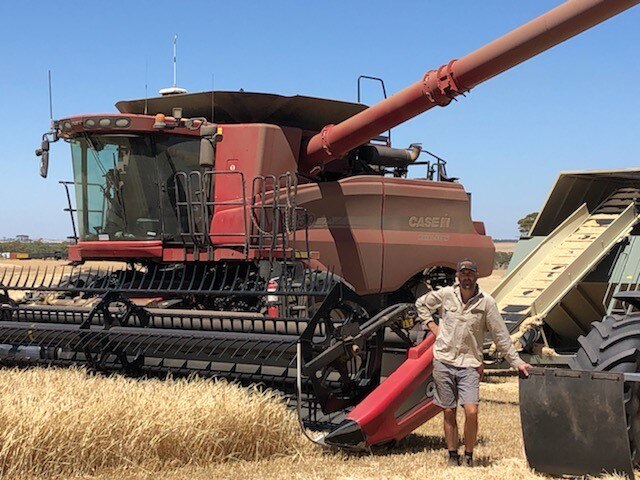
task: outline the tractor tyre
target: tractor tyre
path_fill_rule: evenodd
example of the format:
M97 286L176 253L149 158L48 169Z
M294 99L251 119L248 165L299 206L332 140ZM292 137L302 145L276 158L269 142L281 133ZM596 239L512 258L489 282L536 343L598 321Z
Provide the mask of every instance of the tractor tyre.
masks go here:
M605 316L602 321L592 323L590 332L585 336L580 336L578 340L580 347L574 359L570 361L569 367L574 370L593 371L606 371L624 373L633 373L640 372L640 312L626 315ZM640 464L640 385L636 382L626 382L624 389L625 409L631 449L631 457L634 465Z

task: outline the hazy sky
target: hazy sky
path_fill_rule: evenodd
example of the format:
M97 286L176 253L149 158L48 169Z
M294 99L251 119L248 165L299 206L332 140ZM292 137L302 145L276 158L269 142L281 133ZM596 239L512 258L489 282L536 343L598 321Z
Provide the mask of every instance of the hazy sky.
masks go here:
M361 1L288 2L108 1L4 2L0 2L2 61L0 68L0 105L4 119L0 133L0 237L24 233L34 237L63 238L71 232L63 189L56 181L71 178L69 146L61 142L53 145L49 179L43 180L38 176L38 162L33 153L48 125L47 70L52 69L54 116L58 118L77 113L113 112L116 100L144 97L146 77L150 96L172 83L171 51L173 34L178 34L178 84L192 92L210 90L213 73L216 89L298 94L355 101L357 76L363 74L384 77L390 94L419 79L427 71L471 51L561 3L557 0ZM450 174L458 177L472 195L473 219L485 221L488 233L499 239L517 236L516 220L540 207L560 170L638 167L640 48L640 7L636 7L476 88L457 103L433 110L392 130L395 147L405 147L416 141L448 160ZM369 87L365 101L370 104L380 98L377 89Z

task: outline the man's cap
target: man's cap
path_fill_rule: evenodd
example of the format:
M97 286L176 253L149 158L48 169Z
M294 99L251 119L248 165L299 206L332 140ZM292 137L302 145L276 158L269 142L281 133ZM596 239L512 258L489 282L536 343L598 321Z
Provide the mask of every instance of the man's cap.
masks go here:
M467 270L471 270L475 272L477 272L478 271L476 263L473 260L467 258L460 260L457 264L457 271Z

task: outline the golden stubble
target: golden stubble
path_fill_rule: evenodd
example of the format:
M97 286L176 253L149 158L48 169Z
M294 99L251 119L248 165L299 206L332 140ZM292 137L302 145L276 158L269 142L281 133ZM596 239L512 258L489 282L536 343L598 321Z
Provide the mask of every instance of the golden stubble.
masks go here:
M32 369L28 370L0 370L0 478L57 478L162 480L249 479L367 479L502 480L547 478L530 471L524 457L519 418L517 380L512 377L488 377L481 387L480 436L475 454L479 467L471 469L447 467L440 415L394 447L367 454L358 455L324 449L311 444L302 435L293 412L286 409L277 395L255 389L244 389L228 383L202 380L134 380L118 376L106 377L86 374L83 370Z
M118 376L108 377L88 375L81 369L0 370L0 474L3 478L33 476L47 477L79 475L120 469L149 472L184 466L205 466L222 462L271 458L278 455L294 455L306 445L300 433L296 418L283 406L274 393L242 388L228 383L202 380L149 380L139 381Z

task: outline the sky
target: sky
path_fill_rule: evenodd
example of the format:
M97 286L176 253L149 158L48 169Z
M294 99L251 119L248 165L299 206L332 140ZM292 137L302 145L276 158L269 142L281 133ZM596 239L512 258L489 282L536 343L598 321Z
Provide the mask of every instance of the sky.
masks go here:
M327 0L323 2L285 1L182 2L170 1L73 1L23 2L0 0L0 44L5 51L0 66L0 110L5 118L0 129L0 238L24 234L37 238L65 238L71 231L64 192L58 181L72 179L69 146L62 142L52 145L49 178L41 179L34 151L49 125L47 70L52 72L54 118L86 113L115 112L115 101L144 97L146 83L150 97L173 83L172 44L174 34L178 34L178 85L192 92L210 90L213 76L215 89L304 95L355 101L357 76L365 74L383 78L391 94L420 79L426 71L461 57L563 2L556 0L438 0L404 1ZM393 129L393 146L404 147L416 141L447 160L449 174L458 178L472 196L472 217L485 222L488 234L497 239L517 238L517 220L530 212L539 210L560 171L638 166L640 96L636 93L640 69L640 7L635 7L481 85L446 108L436 108ZM364 103L374 103L381 98L380 90L370 85L364 90Z

